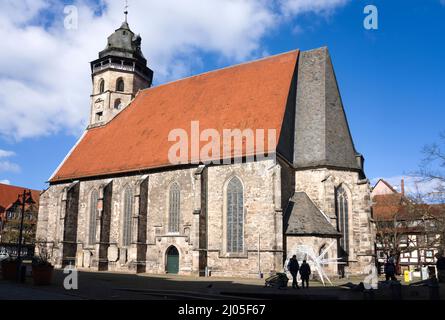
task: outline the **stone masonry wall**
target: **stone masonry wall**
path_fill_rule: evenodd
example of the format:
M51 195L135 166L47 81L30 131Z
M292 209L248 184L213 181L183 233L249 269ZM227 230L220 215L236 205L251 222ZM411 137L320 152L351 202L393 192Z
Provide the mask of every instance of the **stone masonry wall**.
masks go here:
M129 187L134 195L133 208L134 223L132 227L132 234L138 233L137 221L139 197L138 190L141 181L148 180L147 218L146 231L146 250L145 273L166 273L166 250L173 245L179 250L179 274L198 274L200 270L199 255L200 237L208 235L208 265L213 275L232 276L236 275L249 276L257 276L259 269L264 273L281 269L283 259L282 252L282 221L280 181L281 177L279 165L274 166L273 159L259 162L207 167L207 184L208 227L207 231L199 230L199 223L203 219L201 215L202 197L201 192L206 189L201 187L202 180L197 173L197 168L184 169L153 173L146 176L137 175L107 179L81 181L79 187L79 205L77 221L77 248L76 267L97 270L99 245L88 245L91 205L91 195L94 189L99 192L99 207L104 208L103 189L112 182L111 211L109 242L107 246L108 259L107 270L114 271L134 271L137 259L137 237L134 237L130 246L124 247L122 242L124 190ZM225 217L225 187L229 179L235 175L242 181L244 188L245 227L244 231L245 253L233 257L225 252L225 228L223 224ZM64 209L63 193L70 184L51 185L42 196L38 226L38 236L54 248L54 264L61 266L61 255L63 227L60 217ZM168 233L169 186L174 182L180 185L180 227L178 233ZM260 261L258 257L258 235L260 235ZM100 222L95 231L100 234ZM98 242L101 236L95 235ZM97 212L99 221L101 213Z
M77 256L76 263L78 267L96 269L98 265L98 246L88 244L89 223L91 194L94 189L99 191L112 181L112 186L110 234L108 253L108 270L125 271L135 271L135 264L137 260L137 238L127 248L122 245L123 194L126 187L130 187L134 196L133 216L137 217L139 196L137 192L138 186L144 179L148 179L147 219L146 232L146 251L145 272L154 273L165 273L167 249L173 244L178 250L180 257L180 274L198 274L202 267L199 263L199 238L208 235L208 243L207 264L213 276L257 276L259 271L265 274L283 269L283 249L281 185L281 167L270 160L259 162L207 167L207 230L199 230L199 223L204 218L200 214L202 203L202 180L197 174L197 168L177 170L155 173L145 176L138 175L80 182L77 239ZM347 190L351 198L350 231L350 263L347 271L351 273L361 273L365 265L370 262L374 242L370 218L369 195L369 185L354 172L323 169L314 169L295 172L295 191L305 191L312 200L331 220L335 226L335 188L342 184ZM37 231L37 238L46 241L53 250L55 264L60 265L64 226L60 217L64 214L64 192L71 184L53 185L42 194ZM244 232L245 252L235 256L226 253L225 246L226 241L225 218L225 188L228 181L235 176L243 182L244 190L245 228ZM172 234L168 232L168 188L174 181L180 185L180 228L178 233ZM306 239L287 237L286 251L292 250L292 241L310 241ZM323 238L313 238L314 243L322 245ZM260 259L258 259L258 236L260 236ZM137 233L137 222L133 227L132 233Z
M136 74L128 72L113 70L105 70L105 71L94 75L93 82L93 92L91 104L90 124L98 123L96 120L96 113L101 112L103 113L103 123L110 121L113 117L127 107L139 90L144 89L148 87L148 82ZM122 78L124 82L124 92L116 92L116 83L118 78ZM115 109L115 100L120 99L122 103L122 109ZM105 89L104 93L100 94L100 82L103 78L105 84L104 89Z
M208 178L209 182L208 193L208 232L209 236L208 247L208 265L213 275L222 276L257 276L260 270L264 275L281 269L282 259L282 222L280 180L280 166L274 166L272 159L259 162L226 166L217 166L208 168ZM228 181L235 176L241 180L244 188L244 213L245 217L244 242L244 253L236 255L226 253L225 205L226 201L225 194L225 189ZM258 257L258 239L260 243L260 257Z
M358 172L326 169L325 168L308 170L296 171L296 192L304 190L311 199L331 220L332 225L336 227L335 194L335 189L341 185L345 188L348 194L349 204L349 232L350 240L349 265L346 269L347 272L354 273L362 273L364 268L367 264L371 263L374 252L374 228L371 218L370 188L368 180L361 180Z

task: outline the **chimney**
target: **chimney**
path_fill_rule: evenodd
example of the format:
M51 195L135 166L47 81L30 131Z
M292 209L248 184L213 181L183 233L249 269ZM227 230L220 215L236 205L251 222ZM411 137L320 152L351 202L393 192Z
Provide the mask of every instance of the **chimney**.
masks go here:
M405 194L405 190L404 179L402 179L401 182L401 193L403 197Z

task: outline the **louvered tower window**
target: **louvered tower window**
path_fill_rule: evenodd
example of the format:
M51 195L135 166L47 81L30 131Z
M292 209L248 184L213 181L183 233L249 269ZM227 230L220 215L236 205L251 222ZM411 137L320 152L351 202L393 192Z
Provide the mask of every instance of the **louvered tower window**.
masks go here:
M102 78L99 83L99 93L103 93L105 90L105 82Z
M116 91L120 92L124 92L125 86L124 87L124 82L122 78L119 78L116 83Z

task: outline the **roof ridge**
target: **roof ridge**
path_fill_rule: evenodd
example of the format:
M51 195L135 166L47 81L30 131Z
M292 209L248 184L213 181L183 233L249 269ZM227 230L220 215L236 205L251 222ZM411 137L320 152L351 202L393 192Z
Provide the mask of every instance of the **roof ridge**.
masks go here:
M120 115L134 103L139 95L146 91L152 90L173 84L182 81L205 75L210 74L224 70L242 66L278 57L284 55L296 52L296 53L300 51L298 48L293 50L289 51L269 56L265 57L228 66L221 68L208 71L198 74L179 79L175 80L155 86L143 89L139 89L135 96L122 111L113 116L107 123L105 123L90 127L89 127L84 131L88 131L94 129L100 129L105 127ZM68 153L67 157L70 155Z
M49 178L47 182L51 181L62 167L70 156L86 135L87 133L90 129L86 129L78 139L73 147L72 147L64 158L59 165L54 171ZM115 118L114 116L113 120Z
M153 91L141 91L128 106L104 126L89 129L84 132L85 136L80 138L50 177L50 184L87 177L137 171L164 167L180 163L169 158L169 153L174 141L168 142L168 137L173 129L183 129L190 134L191 122L197 120L201 121L201 128L214 128L221 134L224 128L276 130L272 133L278 141L281 131L290 88L295 74L295 68L300 50L295 50L288 53L263 58L240 67L232 66L210 72L202 77L192 76L192 80L182 79L155 87ZM231 148L232 156L239 157L250 156L244 145L241 149ZM183 155L187 157L186 163L193 161L191 153L185 150ZM265 134L263 148L270 145ZM199 141L200 149L205 145L205 141ZM219 154L224 154L220 143ZM225 159L217 157L218 162ZM219 90L223 85L225 90ZM257 147L255 154L259 155Z
M148 87L150 88L141 89L140 92L148 91L157 88L172 84L178 82L209 74L217 72L228 69L239 67L241 66L266 60L279 57L280 56L300 51L299 49L295 49L289 51L280 53L273 55L260 58L253 60L247 61L224 67L207 71L197 74L174 80L156 86Z
M382 178L380 178L374 186L374 189L380 181L385 184L389 189L390 187L390 190L397 194L399 193L391 184L384 179Z
M14 185L2 183L0 183L0 186L10 187L11 188L24 189L34 191L40 191L42 190L34 189L33 189L26 187Z

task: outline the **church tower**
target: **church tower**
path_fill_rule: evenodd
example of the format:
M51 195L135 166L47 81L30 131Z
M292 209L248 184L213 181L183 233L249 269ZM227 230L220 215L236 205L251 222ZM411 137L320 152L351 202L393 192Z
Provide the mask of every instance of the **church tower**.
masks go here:
M106 48L99 53L99 59L92 61L91 65L93 88L91 99L90 128L108 123L111 119L128 106L139 90L151 87L153 76L153 71L147 67L147 61L144 57L141 50L141 37L132 32L127 22L127 12L125 12L125 20L120 27L114 33L109 36Z

